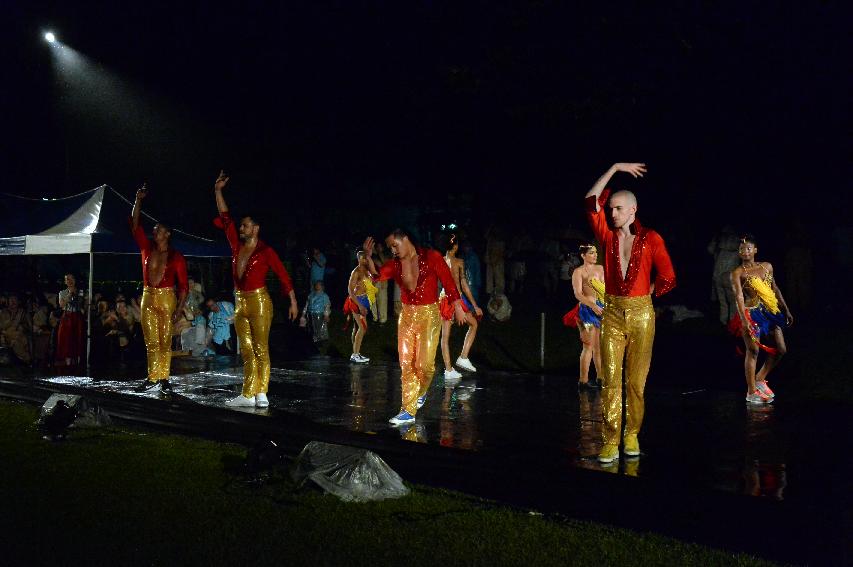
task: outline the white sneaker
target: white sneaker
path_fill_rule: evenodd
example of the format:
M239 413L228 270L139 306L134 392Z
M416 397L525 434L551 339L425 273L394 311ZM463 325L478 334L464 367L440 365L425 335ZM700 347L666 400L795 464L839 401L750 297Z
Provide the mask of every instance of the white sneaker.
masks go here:
M353 353L350 358L350 362L354 362L356 363L360 362L359 358L359 354L355 353Z
M423 406L425 404L426 398L426 394L424 394L424 395L418 398L417 397L416 406L419 411Z
M471 372L476 372L476 368L473 365L468 358L459 357L455 363L455 365L461 368Z
M460 379L462 376L462 374L456 370L452 366L449 370L445 368L444 375L445 380L451 380Z
M359 353L358 355L359 359L359 362L364 363L370 362L368 361L370 360L368 357L364 356Z
M264 408L269 407L269 402L266 393L258 393L255 397L255 401L256 407L260 408Z
M238 396L225 402L225 405L231 407L255 407L256 403L255 396L250 397L246 397L242 395Z

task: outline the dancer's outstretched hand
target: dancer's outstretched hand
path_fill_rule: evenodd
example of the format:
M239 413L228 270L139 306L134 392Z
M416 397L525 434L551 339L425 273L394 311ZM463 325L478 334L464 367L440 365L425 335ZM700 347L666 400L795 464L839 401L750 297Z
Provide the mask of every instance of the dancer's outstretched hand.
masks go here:
M146 183L143 183L141 187L139 187L136 193L136 200L139 201L143 200L147 195L148 190L147 187Z
M219 175L215 182L214 186L216 191L220 191L225 188L231 178L222 169Z
M617 163L613 165L617 171L625 172L631 174L634 178L642 177L647 172L645 163Z
M363 248L368 258L371 258L375 244L374 238L369 236L365 240L363 244Z

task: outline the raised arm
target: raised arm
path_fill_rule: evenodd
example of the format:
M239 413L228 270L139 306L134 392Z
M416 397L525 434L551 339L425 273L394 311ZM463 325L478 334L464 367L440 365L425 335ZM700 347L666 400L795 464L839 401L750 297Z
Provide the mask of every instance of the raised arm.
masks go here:
M132 209L131 222L131 229L134 233L139 226L139 222L141 213L141 202L147 195L147 187L144 182L143 185L137 190L134 204Z
M137 190L135 201L132 210L130 222L132 235L140 250L143 251L150 249L150 242L144 232L140 225L141 207L141 202L147 195L147 188L145 183Z
M141 202L147 195L147 188L144 182L143 185L137 190L131 216L131 230L135 233L138 227L141 214Z
M228 213L229 211L223 195L223 190L229 182L230 178L222 169L214 184L216 204L220 214Z
M219 215L214 221L214 224L225 231L227 240L232 251L232 253L236 253L240 247L240 241L233 220L230 216L229 210L223 196L223 190L231 178L225 174L223 169L214 184L215 197Z
M629 173L636 178L642 177L646 171L646 167L644 163L615 163L601 176L587 193L585 198L595 197L596 203L595 211L599 211L599 207L597 203L598 199L615 173L620 171Z
M372 237L368 236L365 240L362 248L365 252L368 263L368 270L371 276L375 278L379 273L372 258L375 242Z

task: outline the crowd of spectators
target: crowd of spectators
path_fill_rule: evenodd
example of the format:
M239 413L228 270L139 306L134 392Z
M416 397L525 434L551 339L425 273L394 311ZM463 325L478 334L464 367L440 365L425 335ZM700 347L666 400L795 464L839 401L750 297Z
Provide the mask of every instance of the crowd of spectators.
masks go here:
M145 348L141 320L141 290L131 293L117 292L108 296L96 290L90 302L86 290L75 290L71 294L67 287L56 292L0 293L0 365L21 364L44 368L74 367L86 362L86 347L87 309L91 318L91 344L90 363L95 364L145 359ZM173 350L199 356L236 355L236 343L233 330L234 305L231 301L205 296L202 285L190 278L190 291L186 305L178 317L173 330ZM72 313L79 314L80 326L63 328L63 318Z

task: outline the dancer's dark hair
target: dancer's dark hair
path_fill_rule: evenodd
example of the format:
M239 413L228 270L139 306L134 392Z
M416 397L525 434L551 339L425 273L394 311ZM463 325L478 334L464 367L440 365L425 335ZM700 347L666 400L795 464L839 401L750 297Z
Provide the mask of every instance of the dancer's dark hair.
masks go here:
M740 241L743 243L751 243L754 247L758 247L757 238L753 234L749 233L741 234Z
M454 233L444 233L439 237L438 248L445 254L449 251L455 246L459 244L458 236Z
M582 256L590 252L591 250L596 248L595 244L587 243L586 243L579 246L578 253L581 257Z
M388 236L391 236L395 238L401 239L405 237L409 239L409 241L417 248L422 246L418 241L417 237L414 236L412 231L406 229L401 227L397 227L388 232Z

